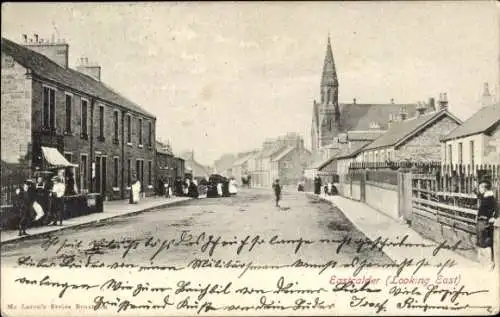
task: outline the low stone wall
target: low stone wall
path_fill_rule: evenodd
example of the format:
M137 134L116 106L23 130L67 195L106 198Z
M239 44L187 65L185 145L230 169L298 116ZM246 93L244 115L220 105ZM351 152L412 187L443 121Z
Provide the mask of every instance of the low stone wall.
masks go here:
M388 184L369 181L367 181L365 188L365 200L368 205L372 207L394 219L398 221L400 220L399 207L399 198L397 188L397 186Z
M439 223L436 219L432 219L416 213L413 213L411 228L416 231L424 237L439 243L446 241L447 245L453 246L455 244L460 240L459 249L454 251L472 260L477 260L477 253L475 244L476 242L476 236L475 234L456 229L444 224Z
M349 198L356 200L361 200L361 186L360 182L357 182L353 181L351 187L351 197Z

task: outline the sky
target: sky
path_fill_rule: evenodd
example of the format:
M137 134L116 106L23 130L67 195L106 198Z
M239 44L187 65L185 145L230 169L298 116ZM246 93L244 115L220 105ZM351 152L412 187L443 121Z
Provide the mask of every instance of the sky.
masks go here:
M493 1L436 2L257 2L121 3L81 3L2 3L2 36L21 43L21 35L38 33L41 38L63 38L69 43L69 66L75 67L79 58L84 56L102 66L101 80L157 116L157 138L170 142L175 154L194 149L195 160L208 165L225 153L233 153L259 148L264 140L290 132L298 132L304 136L306 146L310 146L310 130L313 100L319 100L319 87L328 34L330 33L339 82L339 102L351 102L355 97L358 103L388 103L392 97L396 103L409 103L427 100L445 91L448 95L450 110L464 120L479 109L483 84L488 81L492 93L499 94L499 37L498 8Z

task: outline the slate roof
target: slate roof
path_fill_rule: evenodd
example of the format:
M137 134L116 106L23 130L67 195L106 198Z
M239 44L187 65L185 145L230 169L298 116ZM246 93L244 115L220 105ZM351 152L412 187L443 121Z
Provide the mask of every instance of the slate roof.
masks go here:
M351 147L351 149L345 149L341 151L338 155L336 155L335 159L339 159L352 157L356 155L362 151L369 143L370 145L370 141L365 141L367 142L361 142Z
M351 130L369 130L372 123L378 123L380 130L387 130L390 115L393 115L397 118L403 106L407 114L407 118L414 117L417 113L418 104L395 104L391 103L387 104L375 104L341 103L339 104L340 120L340 127L339 131L344 132ZM322 106L314 104L313 109L313 121L316 126L317 131L322 123L319 120L319 108ZM429 106L426 111L431 111Z
M280 152L275 155L277 156L273 158L273 161L278 161L280 160L288 154L295 149L295 147L289 146L285 148Z
M447 140L464 137L472 135L486 132L500 122L500 103L497 104L486 106L482 108L459 126L453 130L446 136L442 140Z
M461 123L461 121L452 115L446 110L441 110L436 112L433 112L412 118L410 118L404 121L396 122L392 123L390 129L384 134L368 145L364 150L367 150L386 147L395 145L407 137L416 132L427 126L443 116L448 116L455 120L456 122Z
M256 155L257 152L250 152L252 153L248 154L242 156L236 160L233 164L233 166L236 166L241 165L248 161L251 158Z
M124 97L103 83L94 79L91 77L72 69L63 67L54 62L47 57L5 38L2 38L1 45L1 51L12 57L16 62L29 69L38 76L58 83L64 86L72 88L83 93L97 98L103 101L127 108L127 109L152 118L156 117L138 105Z
M156 151L159 153L164 154L173 155L173 153L169 145L167 145L159 141L156 141Z
M348 131L347 134L347 139L353 141L372 141L379 137L386 132L385 130L381 130L363 131L359 131L353 130L355 131Z
M272 157L274 155L278 152L281 151L287 147L288 146L280 145L273 145L266 149L264 149L259 153L257 154L256 158L259 159Z

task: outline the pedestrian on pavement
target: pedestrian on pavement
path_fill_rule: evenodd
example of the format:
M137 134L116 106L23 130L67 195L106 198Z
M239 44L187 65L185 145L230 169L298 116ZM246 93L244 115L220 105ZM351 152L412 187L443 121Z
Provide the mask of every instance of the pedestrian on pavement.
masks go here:
M136 204L138 203L140 199L141 183L139 180L140 179L136 179L134 183L131 186L132 199L132 203Z
M320 195L321 193L321 188L322 182L320 177L319 176L315 176L314 181L314 192L316 195Z
M171 194L171 190L170 185L168 182L165 182L164 185L164 191L166 198L170 198Z
M219 197L222 197L223 195L223 186L221 182L218 182L217 185L217 193Z
M31 213L32 201L30 196L28 192L30 184L28 181L25 181L21 188L16 189L16 199L14 203L14 207L18 210L19 214L19 236L29 235L27 234L26 229L31 218Z
M63 198L65 191L66 187L62 178L57 176L52 179L54 183L52 193L53 199L51 217L52 225L57 225L58 219L61 226L62 226L63 215L64 211L64 205Z
M328 182L327 187L327 193L328 195L332 195L332 186L333 186L332 182Z
M279 202L281 198L281 194L282 186L277 178L273 184L273 188L275 196L275 203L276 207L279 207Z
M498 216L497 203L496 198L492 190L492 186L490 180L484 179L479 182L478 192L479 206L477 216L477 223L476 227L477 233L478 256L481 262L488 263L491 267L493 264L493 224Z

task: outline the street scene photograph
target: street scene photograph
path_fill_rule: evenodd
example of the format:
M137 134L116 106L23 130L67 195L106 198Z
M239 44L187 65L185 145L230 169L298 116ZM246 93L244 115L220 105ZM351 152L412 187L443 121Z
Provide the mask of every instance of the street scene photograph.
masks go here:
M500 302L500 9L496 1L362 2L253 2L3 3L1 50L1 177L0 208L1 314L7 316L168 316L483 315L498 315Z

